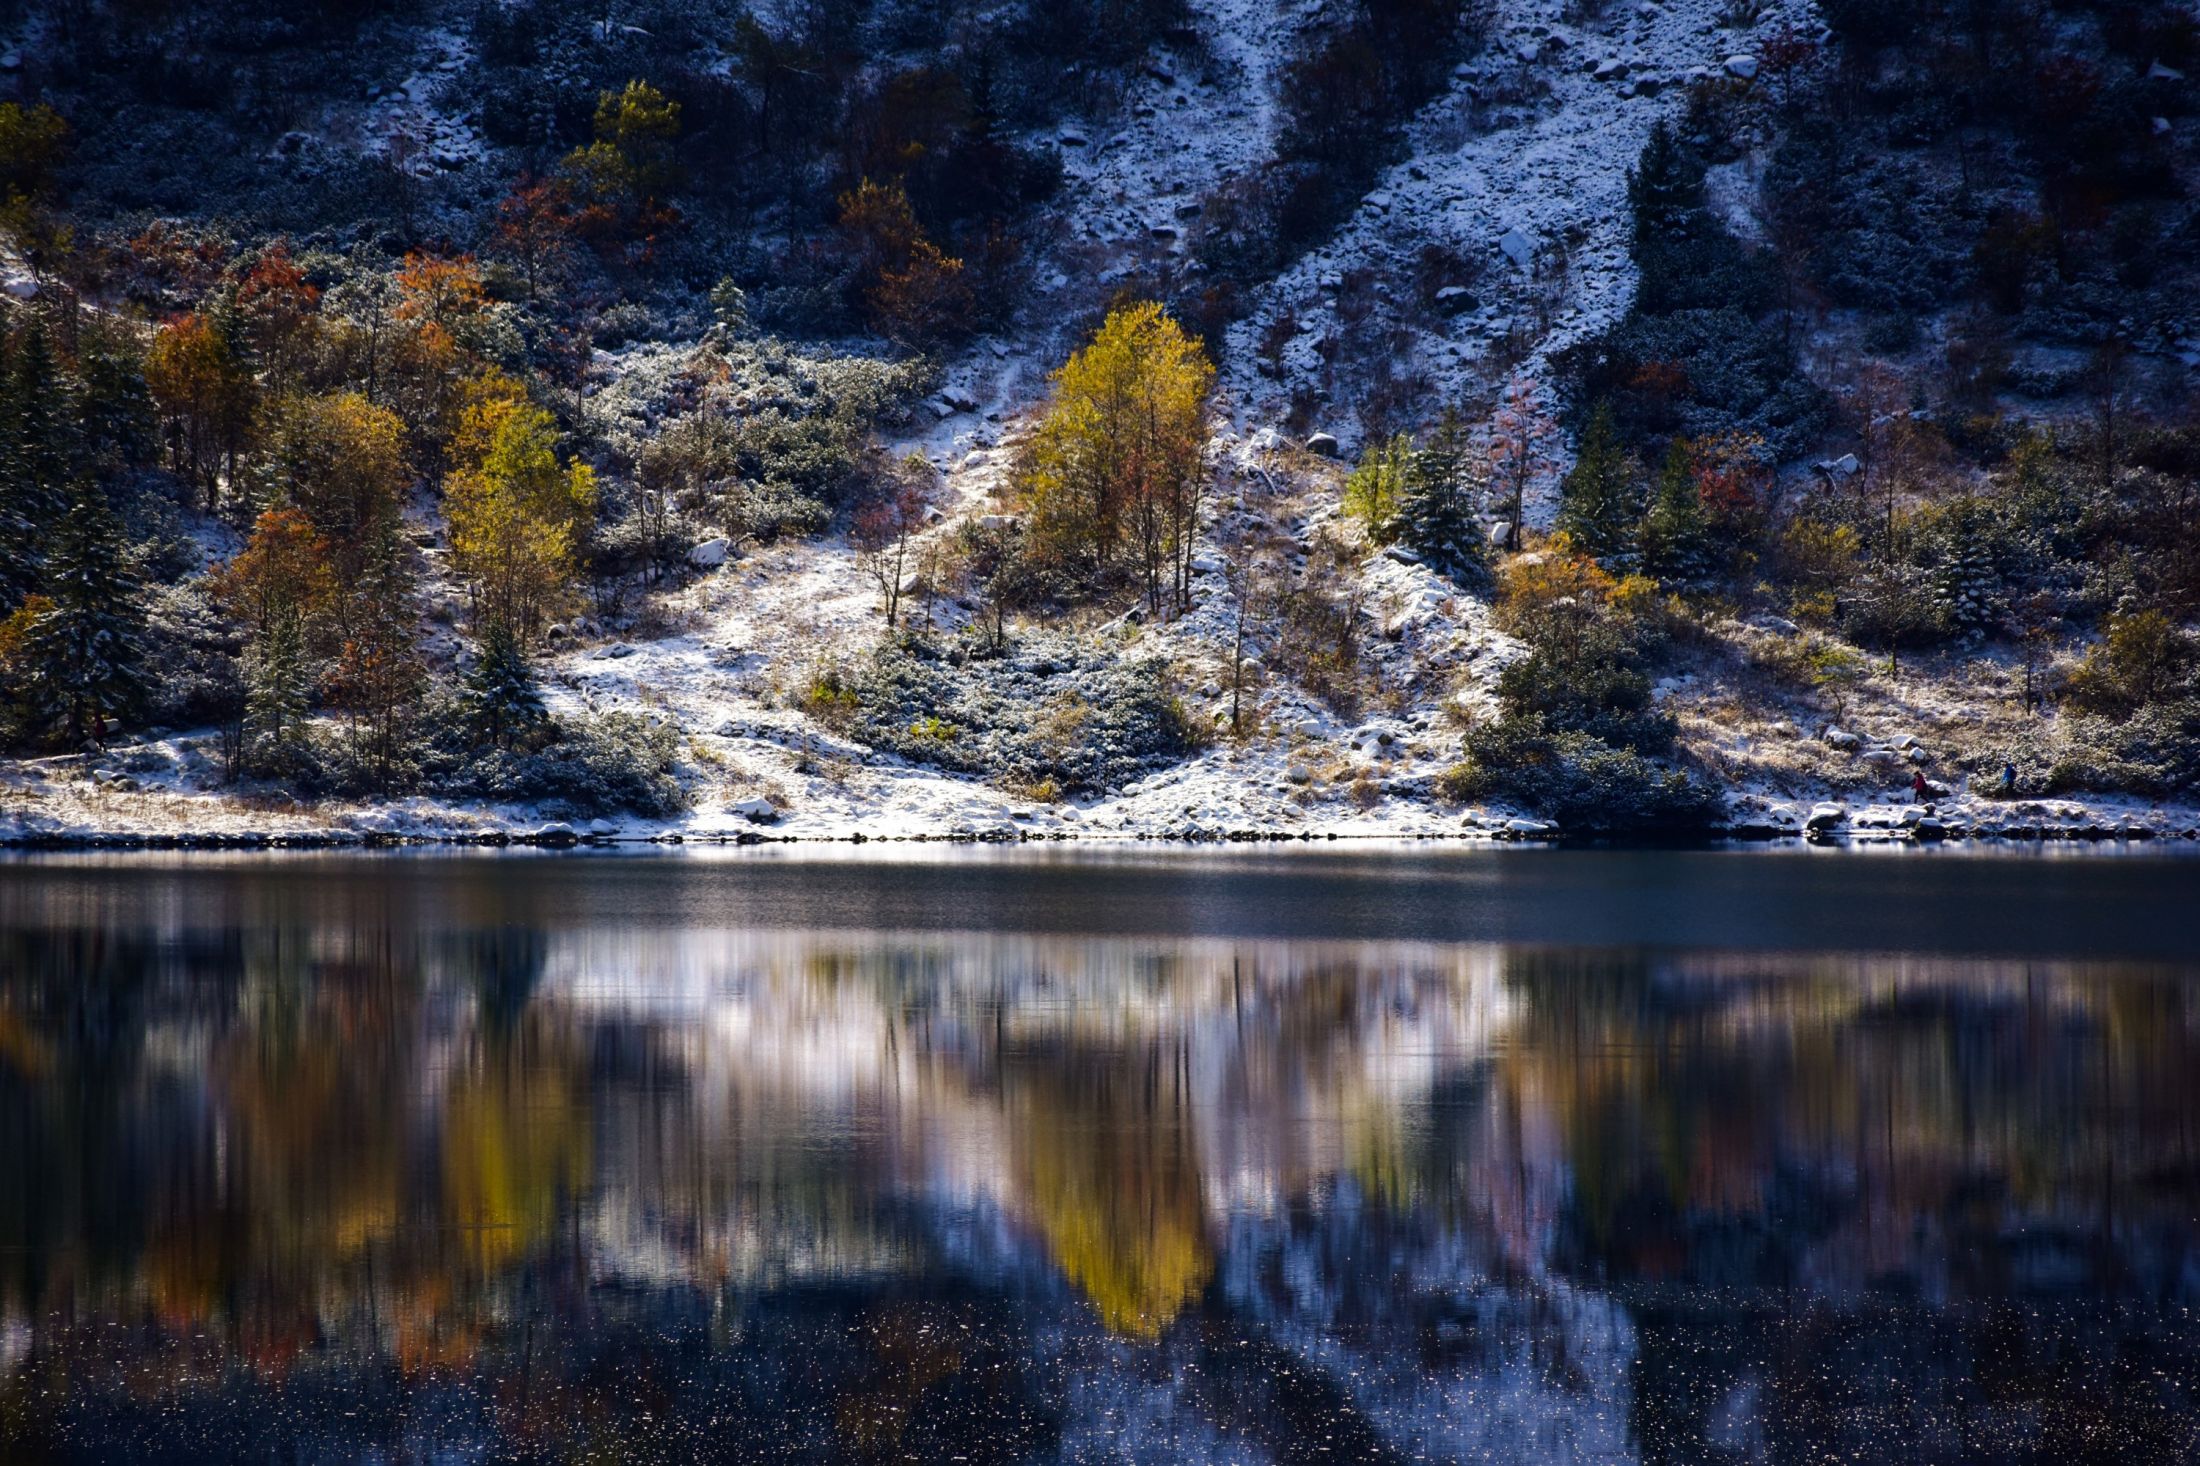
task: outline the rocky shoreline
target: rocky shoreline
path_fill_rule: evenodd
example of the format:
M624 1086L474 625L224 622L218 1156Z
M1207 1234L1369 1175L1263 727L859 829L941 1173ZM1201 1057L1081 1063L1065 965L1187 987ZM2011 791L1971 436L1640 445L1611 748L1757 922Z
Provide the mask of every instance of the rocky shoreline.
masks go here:
M1476 844L1808 844L1820 846L2065 845L2200 844L2200 812L2133 814L2101 811L2073 801L2031 800L1990 807L1874 804L1854 808L1828 800L1804 810L1784 802L1737 809L1729 821L1649 836L1563 829L1553 821L1469 811L1454 828L1332 829L1218 828L1187 824L1143 831L1041 830L1011 824L886 834L775 831L762 822L746 827L629 831L602 819L580 827L556 821L527 828L304 829L187 832L76 828L0 832L0 851L227 852L452 848L563 850L685 846L1082 843L1265 844L1357 842L1440 842Z

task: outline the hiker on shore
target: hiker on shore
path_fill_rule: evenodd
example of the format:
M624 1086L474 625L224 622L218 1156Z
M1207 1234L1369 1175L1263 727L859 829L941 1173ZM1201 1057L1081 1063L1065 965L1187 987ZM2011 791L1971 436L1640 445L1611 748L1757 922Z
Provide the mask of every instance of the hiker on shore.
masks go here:
M1930 788L1921 769L1913 771L1912 789L1914 797L1920 802L1924 802L1929 798Z

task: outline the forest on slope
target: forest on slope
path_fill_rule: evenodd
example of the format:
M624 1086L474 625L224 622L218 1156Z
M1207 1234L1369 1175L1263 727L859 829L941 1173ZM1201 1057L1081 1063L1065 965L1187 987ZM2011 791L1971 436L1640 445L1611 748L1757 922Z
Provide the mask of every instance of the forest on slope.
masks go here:
M1334 0L1028 0L1003 6L408 0L318 6L18 3L0 26L0 832L246 828L493 829L559 819L641 831L773 824L796 833L1626 830L1884 825L1893 830L2185 829L2200 780L2200 440L2190 84L2200 25L2176 3Z

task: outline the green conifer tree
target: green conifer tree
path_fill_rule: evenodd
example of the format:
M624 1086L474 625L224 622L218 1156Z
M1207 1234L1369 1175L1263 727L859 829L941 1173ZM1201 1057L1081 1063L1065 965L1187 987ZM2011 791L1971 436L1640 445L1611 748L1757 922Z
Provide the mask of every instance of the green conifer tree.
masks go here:
M1704 171L1664 120L1654 125L1636 168L1630 170L1628 182L1637 244L1680 238L1686 234L1689 219L1704 203Z
M466 681L464 703L469 724L477 743L501 750L508 749L521 734L544 721L547 715L532 670L518 638L502 623L491 623L484 637L478 659Z
M37 721L73 747L104 738L111 721L127 717L141 704L146 686L141 650L145 622L140 584L128 556L121 526L102 490L80 478L71 502L54 527L41 588L50 603L25 632L24 659L30 669L28 696Z
M1620 442L1614 414L1609 403L1599 402L1592 414L1574 467L1563 480L1556 527L1569 535L1581 550L1605 562L1626 558L1633 547L1633 533L1641 512L1632 465Z
M1401 539L1433 569L1457 582L1480 577L1487 569L1487 543L1479 511L1484 489L1482 459L1473 452L1464 419L1454 410L1447 410L1430 440L1416 453L1412 471L1408 474L1399 516Z
M1644 569L1665 584L1681 587L1700 585L1711 576L1716 564L1711 528L1694 475L1690 453L1685 443L1677 437L1671 444L1637 536Z
M54 523L68 499L64 489L70 478L70 410L65 383L54 361L41 324L34 319L18 336L0 383L0 499L0 615L14 608L41 585L41 561Z
M263 773L285 773L294 766L308 732L313 674L307 659L304 628L300 615L291 613L277 616L254 641L246 656L245 752L248 765Z

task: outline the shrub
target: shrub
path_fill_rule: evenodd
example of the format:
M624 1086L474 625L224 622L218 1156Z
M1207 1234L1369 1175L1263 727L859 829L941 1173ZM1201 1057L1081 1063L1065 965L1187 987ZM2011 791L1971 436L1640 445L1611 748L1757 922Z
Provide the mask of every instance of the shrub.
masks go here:
M1584 732L1550 730L1534 718L1508 719L1468 732L1462 761L1440 778L1439 791L1453 800L1502 800L1554 820L1569 831L1630 832L1701 830L1711 824L1719 808L1715 794L1683 773L1658 766L1633 750L1615 748Z
M687 807L688 797L677 775L682 741L676 727L624 713L611 713L585 719L553 721L550 741L534 749L490 750L439 780L439 792L473 798L540 805L548 813L565 818L590 818L621 812L647 817L667 817Z
M822 668L802 700L814 716L867 743L915 761L987 778L1007 788L1047 787L1069 794L1097 793L1193 751L1200 738L1173 692L1166 663L1156 657L1121 657L1060 637L1029 637L996 656L989 644L939 644L916 638L888 643L854 668Z
M2200 661L2193 639L2158 611L2142 611L2110 618L2101 641L2092 647L2070 679L2067 697L2081 710L2111 717L2126 716L2150 705L2177 698L2187 691L2196 663Z

